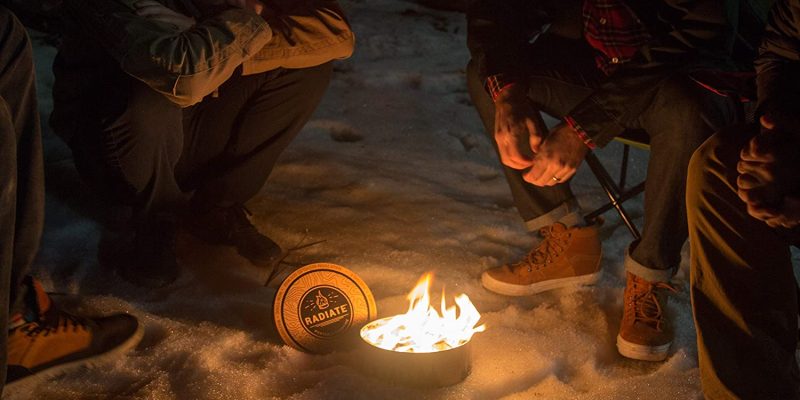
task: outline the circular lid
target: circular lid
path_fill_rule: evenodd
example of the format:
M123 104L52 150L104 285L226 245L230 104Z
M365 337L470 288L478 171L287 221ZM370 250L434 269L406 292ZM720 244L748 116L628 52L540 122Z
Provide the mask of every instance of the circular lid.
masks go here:
M277 330L285 343L300 350L314 353L331 351L349 345L358 335L359 329L368 322L376 318L377 312L373 295L365 283L355 273L338 265L326 263L317 263L302 267L287 277L278 289L274 305L274 316Z

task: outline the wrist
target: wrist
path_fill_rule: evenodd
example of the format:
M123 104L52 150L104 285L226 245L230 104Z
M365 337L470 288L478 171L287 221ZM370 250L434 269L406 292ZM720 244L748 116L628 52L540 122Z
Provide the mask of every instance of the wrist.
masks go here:
M503 101L518 97L525 92L517 82L517 81L503 74L496 74L488 77L484 83L484 87L494 102Z
M569 116L565 116L564 121L571 130L584 144L588 149L593 150L596 148L596 144L594 142L588 134L573 118Z

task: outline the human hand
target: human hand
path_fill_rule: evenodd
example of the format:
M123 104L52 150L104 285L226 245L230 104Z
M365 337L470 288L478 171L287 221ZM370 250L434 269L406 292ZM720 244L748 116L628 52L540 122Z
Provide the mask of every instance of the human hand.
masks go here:
M777 129L774 120L768 115L763 115L760 120L762 133L752 138L740 153L740 160L737 164L737 170L740 174L737 180L737 194L746 203L748 212L753 217L764 221L773 220L781 216L782 203L791 204L784 196L791 194L797 194L800 189L800 175L796 170L799 150L797 140L783 129ZM787 221L784 217L775 223L781 226L786 225Z
M134 4L136 14L145 18L173 25L180 31L185 31L193 27L196 23L195 19L175 11L154 0L142 0Z
M257 0L226 0L228 5L235 7L252 11L257 14L262 15L265 9L265 5L261 1Z
M554 127L542 144L533 159L533 167L523 176L526 181L538 186L552 186L569 180L576 172L580 164L585 157L589 149L572 128L564 122Z
M539 113L532 105L528 99L524 89L515 86L511 86L501 92L495 103L495 116L494 137L498 147L501 162L508 167L520 170L532 167L533 154L538 151L541 142L546 129Z

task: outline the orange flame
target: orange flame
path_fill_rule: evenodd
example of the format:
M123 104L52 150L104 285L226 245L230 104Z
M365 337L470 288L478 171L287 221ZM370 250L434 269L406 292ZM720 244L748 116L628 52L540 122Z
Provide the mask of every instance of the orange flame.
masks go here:
M424 275L408 295L409 307L407 313L375 321L362 328L361 335L363 339L380 348L401 352L423 353L441 351L461 346L470 340L474 333L485 331L485 325L476 326L480 318L480 314L466 295L462 294L455 297L455 304L447 309L443 289L440 312L431 306L429 291L432 274L428 273Z

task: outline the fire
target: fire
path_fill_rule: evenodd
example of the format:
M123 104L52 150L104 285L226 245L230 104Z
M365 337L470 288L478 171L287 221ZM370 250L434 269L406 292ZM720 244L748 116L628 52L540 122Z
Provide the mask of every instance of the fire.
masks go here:
M383 349L401 352L426 353L442 351L458 347L469 341L474 333L485 331L485 325L476 326L481 316L466 294L461 294L455 297L455 304L448 308L445 302L444 289L442 292L441 307L439 312L431 306L429 290L432 276L429 272L423 276L407 297L410 301L407 313L375 321L364 327L361 331L362 338L373 345Z

